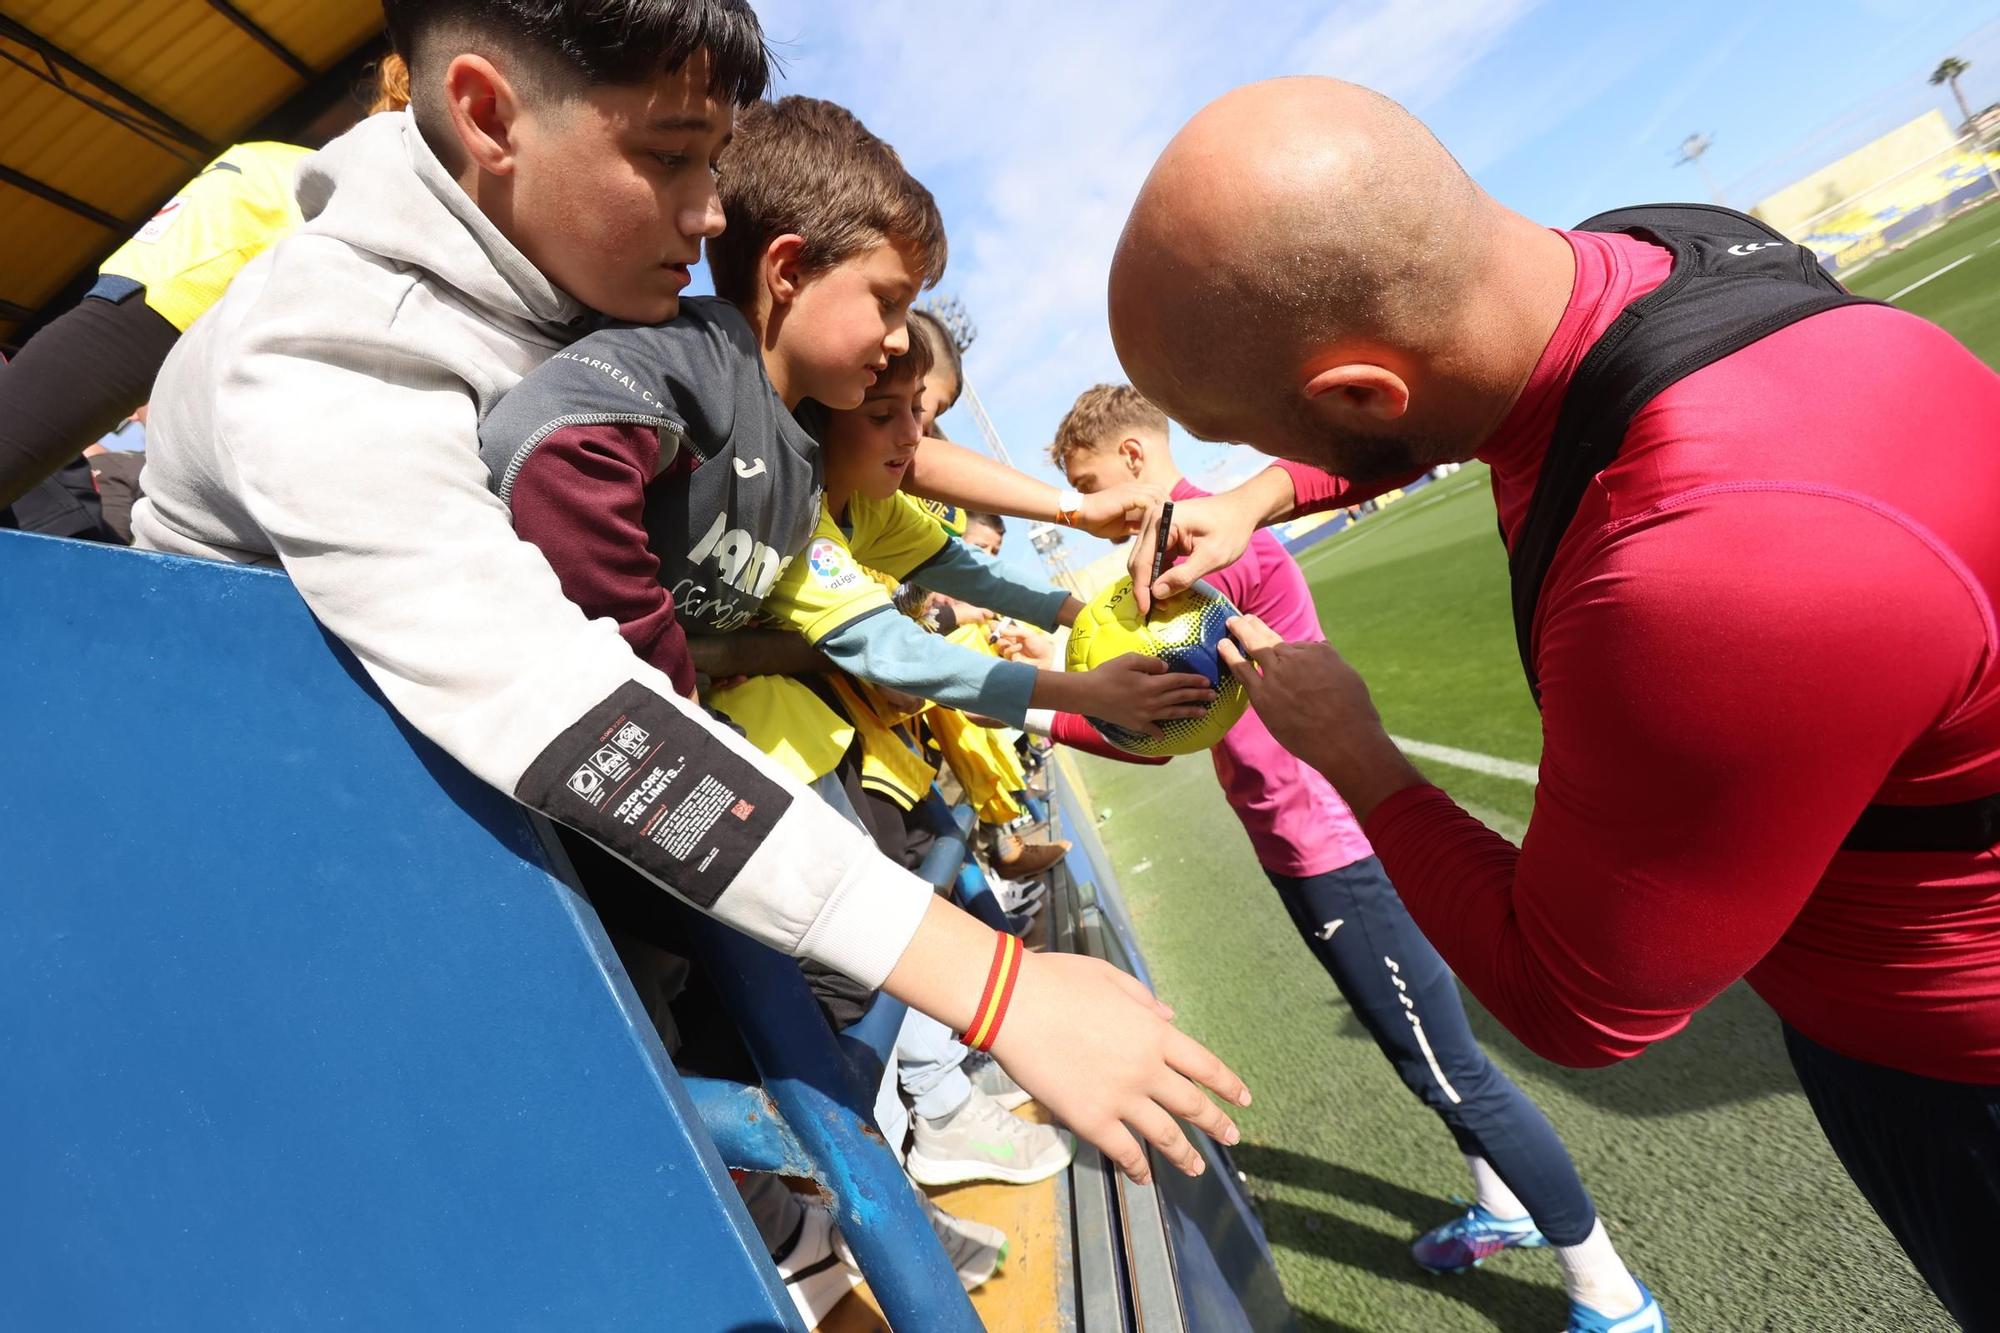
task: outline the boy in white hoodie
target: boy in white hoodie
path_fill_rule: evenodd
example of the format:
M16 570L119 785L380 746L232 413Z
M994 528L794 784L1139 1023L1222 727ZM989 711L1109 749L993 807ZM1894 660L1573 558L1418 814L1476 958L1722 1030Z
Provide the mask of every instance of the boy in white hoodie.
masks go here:
M723 227L712 174L737 107L762 94L768 71L762 33L744 0L386 0L391 35L413 70L411 113L373 117L302 166L298 184L305 227L250 265L169 357L154 393L145 498L134 511L135 545L178 554L283 565L312 611L352 650L393 707L483 780L599 841L667 889L767 943L883 988L961 1031L981 1016L981 982L1003 941L874 851L865 836L681 697L667 678L635 657L610 620L590 620L566 599L544 556L515 536L478 455L478 425L501 393L604 316L641 323L672 319L701 243ZM1151 1177L1143 1138L1184 1171L1201 1169L1175 1115L1233 1143L1236 1129L1200 1088L1247 1103L1241 1082L1132 979L1088 958L1028 955L991 1049L1025 1089L1138 1180Z

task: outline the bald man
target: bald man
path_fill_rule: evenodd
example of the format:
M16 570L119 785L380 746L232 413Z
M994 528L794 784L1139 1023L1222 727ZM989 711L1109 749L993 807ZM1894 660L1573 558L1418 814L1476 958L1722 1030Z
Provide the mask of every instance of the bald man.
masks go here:
M1327 645L1285 645L1254 620L1239 623L1235 666L1279 741L1327 776L1356 813L1419 926L1486 1008L1537 1052L1574 1067L1624 1060L1672 1033L1740 976L1777 1010L1799 1079L1838 1156L1940 1299L1967 1328L2000 1329L2000 1292L1987 1257L2000 1213L2000 856L2000 379L1942 330L1893 308L1847 299L1805 253L1743 216L1695 205L1608 215L1575 232L1548 231L1485 196L1421 124L1384 97L1333 81L1303 78L1239 89L1203 110L1167 148L1141 192L1113 263L1112 333L1131 380L1198 436L1247 442L1284 461L1229 494L1178 506L1169 544L1190 557L1151 589L1160 596L1236 558L1257 524L1363 499L1446 461L1485 459L1510 555L1523 660L1543 711L1544 751L1533 819L1518 851L1429 784L1387 737L1361 680ZM1136 556L1149 567L1158 525L1149 521Z

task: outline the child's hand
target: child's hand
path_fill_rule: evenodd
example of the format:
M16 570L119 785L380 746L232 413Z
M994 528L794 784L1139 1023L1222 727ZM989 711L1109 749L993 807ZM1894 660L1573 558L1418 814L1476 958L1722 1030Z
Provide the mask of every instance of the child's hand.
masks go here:
M1234 1144L1239 1136L1228 1116L1203 1093L1205 1088L1232 1106L1246 1106L1250 1099L1240 1079L1213 1053L1172 1026L1172 1013L1140 981L1100 960L1074 955L1022 952L1010 1003L1002 1017L992 1052L1004 1069L1053 1114L1142 1184L1151 1174L1143 1144L1149 1143L1185 1173L1199 1174L1203 1164L1175 1117L1200 1127L1225 1144ZM931 898L916 933L884 983L884 990L960 1031L975 1020L980 982L994 954L995 933L943 899Z
M1155 485L1133 481L1106 488L1084 496L1084 506L1078 511L1074 526L1083 531L1115 542L1139 531L1148 515L1157 511L1167 492Z
M687 696L691 702L701 704L716 692L730 689L747 682L749 676L740 674L715 677L697 673L694 691Z
M1024 626L1011 624L1006 628L998 630L993 634L992 642L1006 660L1025 662L1042 670L1062 670L1061 664L1057 661L1054 642L1051 637Z
M1158 739L1164 735L1156 723L1172 719L1197 719L1204 716L1216 693L1206 678L1194 673L1173 673L1161 660L1130 652L1072 679L1085 692L1085 706L1072 710Z
M1250 1095L1239 1078L1212 1052L1171 1025L1172 1013L1136 979L1099 960L1066 954L1024 954L1011 1006L992 1050L1002 1067L1061 1122L1099 1149L1135 1182L1151 1181L1146 1143L1187 1175L1200 1175L1204 1163L1176 1119L1196 1125L1224 1144L1235 1144L1241 1136L1228 1116L1203 1093L1205 1088L1232 1105L1248 1105Z

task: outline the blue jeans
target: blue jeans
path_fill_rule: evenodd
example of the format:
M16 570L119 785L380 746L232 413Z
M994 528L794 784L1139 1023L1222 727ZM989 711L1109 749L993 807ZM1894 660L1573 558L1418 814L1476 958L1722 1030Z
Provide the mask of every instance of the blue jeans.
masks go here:
M1589 1235L1596 1221L1595 1208L1556 1132L1534 1103L1489 1059L1470 1031L1453 975L1410 917L1378 859L1374 856L1306 879L1267 873L1299 932L1407 1087L1442 1119L1463 1153L1484 1158L1524 1205L1552 1245L1577 1245Z

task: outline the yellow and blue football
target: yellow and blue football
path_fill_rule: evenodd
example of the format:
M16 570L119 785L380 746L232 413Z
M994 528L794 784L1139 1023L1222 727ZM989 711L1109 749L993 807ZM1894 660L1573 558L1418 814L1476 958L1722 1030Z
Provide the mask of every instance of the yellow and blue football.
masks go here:
M1241 613L1227 598L1202 581L1172 598L1155 602L1151 616L1140 617L1130 578L1122 578L1092 599L1078 615L1069 635L1066 663L1068 671L1086 671L1130 652L1155 657L1174 671L1201 674L1216 687L1216 694L1203 718L1162 720L1163 740L1095 718L1086 718L1110 744L1139 756L1184 755L1213 747L1241 717L1248 704L1246 692L1218 655L1218 647L1227 636L1226 621Z

